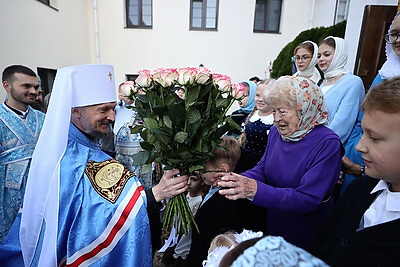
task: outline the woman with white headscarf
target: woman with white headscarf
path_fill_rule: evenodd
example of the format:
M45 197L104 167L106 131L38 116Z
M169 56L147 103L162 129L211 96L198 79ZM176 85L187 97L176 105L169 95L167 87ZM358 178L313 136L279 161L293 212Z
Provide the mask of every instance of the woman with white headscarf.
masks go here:
M321 77L319 72L317 68L315 67L317 63L318 59L318 48L317 44L311 41L305 41L300 44L294 49L294 57L297 71L293 76L299 76L307 78L314 82L314 83L319 84Z
M395 16L389 29L389 33L385 35L386 47L386 55L387 59L379 71L372 84L371 83L371 88L377 85L386 79L392 78L400 75L400 38L399 40L400 34L400 10Z
M361 78L350 73L344 69L347 62L348 55L347 46L344 39L336 37L329 36L320 43L318 51L318 66L324 74L324 80L321 85L321 89L324 95L324 99L326 103L328 111L328 127L335 131L339 136L343 144L345 144L356 122L360 107L365 95L365 90Z
M355 146L358 141L354 142L354 136L351 136L353 129L360 126L362 115L360 107L365 95L365 90L362 79L345 70L345 66L347 62L348 55L347 46L343 38L329 36L320 43L318 51L318 65L324 74L324 80L321 87L328 110L328 127L335 131L339 136L345 147L345 155L344 159L349 159L357 163L362 163L361 154L355 150ZM336 188L343 192L349 183L354 179L345 175L341 186Z

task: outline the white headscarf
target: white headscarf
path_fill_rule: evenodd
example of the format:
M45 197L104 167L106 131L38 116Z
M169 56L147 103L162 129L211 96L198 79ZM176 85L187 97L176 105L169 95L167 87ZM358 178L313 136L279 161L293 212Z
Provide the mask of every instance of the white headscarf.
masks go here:
M45 227L40 258L38 266L57 266L57 259L56 246L58 225L60 162L64 154L67 145L72 107L80 107L103 103L116 102L115 81L113 67L109 65L83 65L63 68L59 69L55 79L51 98L42 130L32 157L31 167L29 172L23 206L20 233L20 240L25 266L31 266L38 243L41 229Z
M318 48L317 44L311 41L305 41L302 43L300 44L311 43L313 46L313 50L314 50L312 58L310 64L307 69L303 71L299 70L293 75L295 76L299 76L308 78L314 82L314 83L318 83L318 82L321 78L320 74L318 70L315 66L317 64L318 60Z
M331 38L335 41L335 50L332 61L330 65L326 71L324 73L324 78L331 78L344 74L349 73L344 68L347 62L348 56L348 48L346 43L344 39L337 37L329 36L324 39L325 40Z
M387 59L380 70L379 71L380 76L384 79L388 79L396 76L400 76L400 56L396 55L396 53L394 52L391 44L386 43L386 55ZM398 16L399 16L400 12L398 12L394 18L388 32L389 34L392 28L393 22Z

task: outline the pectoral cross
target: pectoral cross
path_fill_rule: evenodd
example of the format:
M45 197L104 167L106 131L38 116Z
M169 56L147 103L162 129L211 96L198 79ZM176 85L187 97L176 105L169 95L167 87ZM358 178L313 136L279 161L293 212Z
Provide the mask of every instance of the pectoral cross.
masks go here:
M108 75L110 79L111 82L112 79L112 73L110 72L109 71Z

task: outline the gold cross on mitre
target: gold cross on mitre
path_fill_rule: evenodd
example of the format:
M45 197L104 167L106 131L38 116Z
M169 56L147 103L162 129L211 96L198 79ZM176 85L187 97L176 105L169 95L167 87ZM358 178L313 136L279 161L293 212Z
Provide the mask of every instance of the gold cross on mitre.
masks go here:
M110 72L109 71L108 75L110 79L111 82L112 79L112 73Z

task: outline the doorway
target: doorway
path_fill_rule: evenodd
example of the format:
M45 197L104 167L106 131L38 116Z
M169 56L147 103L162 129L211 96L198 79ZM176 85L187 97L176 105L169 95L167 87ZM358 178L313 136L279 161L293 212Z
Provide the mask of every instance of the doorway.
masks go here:
M384 35L386 34L397 11L397 6L386 6L366 5L364 11L363 21L361 29L359 45L355 65L354 74L359 76L362 80L367 91L368 90L373 80L382 66L386 59Z

